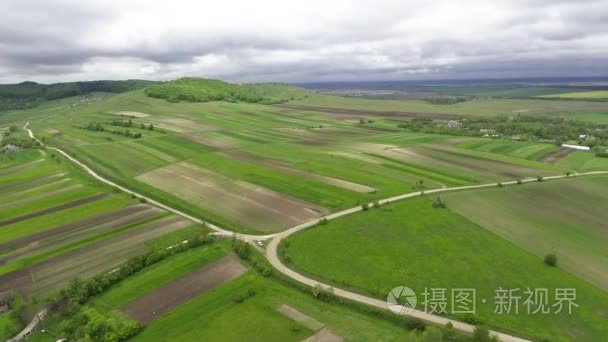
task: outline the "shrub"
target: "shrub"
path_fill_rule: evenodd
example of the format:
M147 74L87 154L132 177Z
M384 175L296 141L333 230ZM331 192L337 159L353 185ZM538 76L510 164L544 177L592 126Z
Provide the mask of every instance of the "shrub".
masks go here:
M145 197L144 199L143 197L139 199L140 203L144 204L148 202L147 201Z
M503 183L499 182L497 184L498 187L503 187L504 186Z
M520 179L518 179L517 181L517 185L518 183L519 185L523 184L523 181Z
M442 200L442 199L439 195L432 204L433 208L447 208L446 202Z
M376 208L380 208L380 204L379 201L376 201L373 203L373 207Z
M557 258L555 254L549 254L545 256L544 260L545 264L552 267L556 267L557 265Z
M537 179L538 182L542 182L543 181L543 177L542 176L538 176Z
M324 217L320 219L318 223L320 225L324 225L328 223L328 219L325 217Z
M365 202L362 206L362 210L367 211L369 209L369 205L366 203Z

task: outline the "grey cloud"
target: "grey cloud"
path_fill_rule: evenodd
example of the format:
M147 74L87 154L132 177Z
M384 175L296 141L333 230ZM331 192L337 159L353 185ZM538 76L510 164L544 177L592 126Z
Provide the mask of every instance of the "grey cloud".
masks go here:
M409 27L403 30L398 24L435 12L451 2L436 4L395 1L354 1L344 8L344 16L325 17L323 12L303 30L294 31L280 26L261 32L254 27L235 22L222 31L206 29L205 22L192 23L193 30L181 28L179 20L162 17L146 19L155 21L153 26L142 25L140 32L137 20L131 26L137 34L123 41L115 41L105 36L124 15L120 2L75 1L63 0L52 1L6 0L0 4L0 82L12 82L26 79L56 81L116 75L114 70L101 71L87 66L108 62L152 65L151 71L134 71L122 78L139 77L158 79L187 75L220 77L235 81L277 80L294 82L324 80L334 80L473 77L608 75L608 63L604 61L608 53L608 1L590 1L583 4L578 1L517 0L495 10L505 10L505 17L493 24L492 30L485 27L474 34L459 33L458 27ZM197 65L197 58L221 55L226 65ZM287 15L298 15L282 12L281 8L269 8L269 18L260 18L265 22ZM464 27L476 27L474 21L460 23ZM145 28L159 28L148 36ZM145 6L138 15L146 17ZM290 57L280 58L281 53Z

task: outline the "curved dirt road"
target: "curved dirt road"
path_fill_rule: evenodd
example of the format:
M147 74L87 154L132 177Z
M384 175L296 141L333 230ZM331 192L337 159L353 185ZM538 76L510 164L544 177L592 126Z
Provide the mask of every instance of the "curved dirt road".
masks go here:
M283 239L297 232L314 226L318 224L318 219L289 229L277 234L269 243L266 250L266 257L273 266L282 273L287 276L311 287L317 285L328 288L333 286L325 284L301 274L291 269L284 265L278 256L278 246ZM472 333L476 326L417 310L414 310L407 315L429 322L444 326L449 322L453 323L454 328L463 332ZM333 287L334 295L344 298L382 309L388 310L387 302L383 301L338 288ZM497 183L436 189L424 191L424 194L442 193L452 191L479 189L483 188L496 187ZM406 199L422 195L422 192L415 192L401 195L378 201L382 204ZM329 220L348 215L361 211L363 207L359 206L329 215L325 217ZM527 340L499 332L493 331L491 333L497 336L502 342L522 342ZM608 171L595 171L597 172L577 173L576 177L594 175L608 174ZM556 176L544 177L545 180L557 179L576 176L559 175L561 176ZM535 178L522 180L523 183L538 182ZM517 184L517 180L516 181L504 182L503 185L512 185Z
M240 239L250 242L271 239L266 249L266 256L272 266L287 276L309 286L320 285L327 288L331 286L307 277L292 270L282 263L277 254L278 246L281 240L299 231L317 225L322 218L301 224L279 233L264 235L252 235L236 233L219 227L161 203L115 183L99 175L87 166L60 149L47 146L46 148L59 152L68 159L81 167L89 174L100 181L128 193L132 193L163 209L186 218L197 223L204 224L219 235L228 236L236 235ZM423 191L419 191L395 196L377 201L381 204L402 200L422 195L455 191L496 187L497 183L454 187L450 188L446 187ZM444 325L451 321L455 329L468 333L472 333L476 326L417 310L414 310L407 315L435 324ZM383 301L338 288L333 287L336 296L355 301L382 309L388 310L387 303ZM577 173L570 176L563 175L544 177L546 180L595 175L608 174L608 171L594 171L596 172ZM355 213L363 210L361 206L352 208L331 214L323 217L330 220ZM502 342L524 342L528 340L498 332L492 331ZM33 133L28 127L29 121L22 127L28 131L29 136L39 142L41 146L45 146ZM522 179L523 183L537 182L537 178ZM516 180L501 183L506 186L517 184Z

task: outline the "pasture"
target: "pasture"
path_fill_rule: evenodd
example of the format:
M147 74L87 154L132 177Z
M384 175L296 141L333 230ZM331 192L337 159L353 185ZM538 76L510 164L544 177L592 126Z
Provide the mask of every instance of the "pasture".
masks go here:
M598 176L596 177L584 177L553 182L526 184L525 186L511 187L504 189L487 189L471 192L460 192L447 194L443 197L450 203L450 208L472 221L540 257L553 253L558 255L560 267L594 284L608 292L608 252L605 247L608 243L608 231L604 228L608 218L608 212L599 204L608 202L608 177Z
M429 198L419 198L395 203L334 220L296 234L286 239L281 246L283 257L291 267L336 286L385 298L391 289L401 285L410 287L418 294L420 303L425 288L445 288L449 292L456 288L474 288L476 292L476 312L475 319L496 329L538 339L547 338L566 338L576 340L594 340L608 333L602 318L607 315L608 299L605 292L562 270L546 266L541 258L528 252L448 209L434 209ZM546 288L552 290L563 287L577 289L579 307L570 315L564 313L547 315L539 314L525 314L524 308L520 303L519 314L499 314L494 311L495 290L500 287L507 289ZM456 201L447 200L448 208ZM461 321L467 317L456 314Z

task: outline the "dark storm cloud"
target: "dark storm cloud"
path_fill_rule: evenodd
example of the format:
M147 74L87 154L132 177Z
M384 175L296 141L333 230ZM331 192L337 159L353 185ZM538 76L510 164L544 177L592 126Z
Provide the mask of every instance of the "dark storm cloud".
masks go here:
M252 3L229 0L213 4L196 1L176 0L162 5L148 1L5 0L0 5L0 82L12 82L30 79L49 82L80 79L123 78L167 79L188 75L217 77L235 81L253 81L272 80L298 82L302 81L437 78L608 75L608 1L566 1L518 0L507 2L477 1L435 1L431 3L408 1L311 1L299 4L270 0Z

